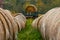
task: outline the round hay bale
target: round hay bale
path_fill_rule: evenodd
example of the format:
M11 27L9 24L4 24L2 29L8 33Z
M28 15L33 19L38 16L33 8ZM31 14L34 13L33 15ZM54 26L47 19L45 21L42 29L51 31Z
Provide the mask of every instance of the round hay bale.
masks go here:
M26 21L26 17L21 13L17 13L17 15L15 17L16 20L19 21L20 25L21 23L21 28L25 28Z
M33 21L32 23L32 27L37 29L38 24L41 19L43 16L42 14L41 16L40 16Z
M43 16L39 22L37 30L38 28L39 30L40 31L42 35L45 40L60 40L60 7L56 7L58 8L54 8L50 10Z
M16 40L17 32L18 31L16 22L15 21L13 16L11 16L11 12L7 10L1 9L0 7L0 19L3 25L4 31L4 35L3 39L6 40Z
M21 31L22 27L21 28L21 24L15 17L14 19L17 25L18 29L18 31Z
M26 19L24 15L22 14L20 14L14 17L12 16L10 11L9 10L5 10L1 8L0 9L0 40L16 40L18 31L19 31L23 28L25 27Z
M10 32L12 36L13 39L15 40L18 32L18 27L15 21L13 16L12 16L10 11L8 10L4 10L5 14L8 18L10 22L9 25L10 23L12 24L8 27L11 27L9 29L13 32ZM10 35L10 37L11 37L11 36Z
M4 29L2 21L0 19L0 40L4 40L5 39L4 36ZM8 36L9 38L9 35Z
M37 7L35 5L31 4L27 5L25 8L26 12L37 12Z
M4 10L0 8L0 19L3 25L4 31L4 35L3 39L6 40L8 39L9 33L7 22L6 20L7 18L4 13L3 11Z

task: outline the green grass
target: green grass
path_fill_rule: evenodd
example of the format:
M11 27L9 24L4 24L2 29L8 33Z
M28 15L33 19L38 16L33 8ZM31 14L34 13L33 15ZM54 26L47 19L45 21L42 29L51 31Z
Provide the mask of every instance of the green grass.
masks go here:
M33 28L32 28L31 24L33 20L34 19L27 19L27 21L25 29L23 29L18 33L18 37L17 40L42 40L42 38L40 32L37 31L39 30L37 30Z

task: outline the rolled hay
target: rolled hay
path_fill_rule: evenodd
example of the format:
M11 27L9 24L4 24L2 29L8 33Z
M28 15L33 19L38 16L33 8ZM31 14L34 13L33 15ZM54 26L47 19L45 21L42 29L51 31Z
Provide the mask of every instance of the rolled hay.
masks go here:
M38 24L37 29L39 29L40 33L41 31L42 37L46 40L60 40L60 7L56 7L58 8L54 8L48 11L41 19Z
M18 28L22 28L20 29L25 28L26 21L26 17L21 13L17 13L16 17L15 15L15 19L16 19L18 24L20 24L22 25Z
M14 17L11 15L11 12L9 10L4 10L5 13L7 13L5 14L8 18L9 19L10 23L8 22L10 31L9 32L10 32L10 39L9 40L11 40L11 38L12 38L12 40L16 40L17 37L17 33L18 33L18 27L14 19ZM12 37L11 36L12 36Z
M14 17L15 16L12 16L10 11L8 10L7 10L0 8L0 40L16 40L18 31L20 31L24 26L25 28L26 19L24 15L20 14Z
M0 40L4 40L5 38L4 31L5 33L2 21L0 19ZM9 38L9 34L8 32L8 36Z
M39 23L39 22L43 16L42 14L41 16L40 16L33 21L32 23L32 27L36 29L37 29L37 27Z
M16 40L18 31L21 31L22 27L25 27L26 19L26 17L22 14L18 13L15 17L12 16L10 11L9 10L5 10L3 11L7 14L5 14L8 18L10 22L9 25L10 28L8 29L11 29L12 32L10 32L11 35L10 34L10 38L12 34L13 32L13 37L12 35L13 40ZM11 38L9 39L11 40ZM8 15L8 13L9 13L9 14ZM8 20L7 19L7 21L8 21Z
M6 15L4 14L4 10L0 8L0 19L3 24L3 28L4 28L4 38L2 39L7 40L9 35L9 29L8 29L8 24L7 24L8 21L7 21L8 19L7 19ZM7 20L6 20L7 19ZM1 32L0 33L1 33Z
M8 17L11 23L11 20L13 20L14 21L15 25L15 27L12 21L11 25L12 23L14 31L13 33L15 34L15 40L17 38L17 34L19 30L20 32L22 28L25 27L26 19L26 17L21 13L19 13L16 15L14 17L8 14L8 13L12 14L11 13L9 10L5 10L5 11L7 15L7 17ZM11 19L9 18L12 18L12 19ZM16 27L16 25L17 25L17 26Z
M12 16L10 11L2 9L1 7L0 10L0 28L1 26L0 31L0 36L1 34L0 39L1 40L16 40L18 29L18 27L15 21L13 16Z

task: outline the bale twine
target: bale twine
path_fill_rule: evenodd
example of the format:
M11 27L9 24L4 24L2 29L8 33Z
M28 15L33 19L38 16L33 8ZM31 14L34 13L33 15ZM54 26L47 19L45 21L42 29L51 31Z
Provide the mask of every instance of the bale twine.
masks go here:
M60 40L60 7L56 7L58 8L54 8L50 10L43 16L39 22L39 23L37 27L38 30L39 28L39 32L40 31L42 35L45 40Z

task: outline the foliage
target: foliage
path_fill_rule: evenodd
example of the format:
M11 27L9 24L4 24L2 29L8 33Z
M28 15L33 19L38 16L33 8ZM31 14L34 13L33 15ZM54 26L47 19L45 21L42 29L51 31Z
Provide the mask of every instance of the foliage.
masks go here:
M49 10L56 7L60 7L60 0L5 0L4 3L4 8L6 8L13 11L17 12L21 12L25 11L26 5L32 4L36 6L38 10L37 13L45 13Z
M34 19L28 19L26 24L26 28L20 31L18 35L18 39L16 40L42 40L41 34L37 31L39 30L37 30L33 28L32 28L31 24L33 20Z

